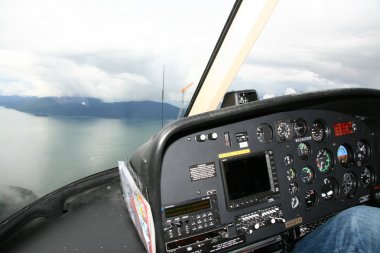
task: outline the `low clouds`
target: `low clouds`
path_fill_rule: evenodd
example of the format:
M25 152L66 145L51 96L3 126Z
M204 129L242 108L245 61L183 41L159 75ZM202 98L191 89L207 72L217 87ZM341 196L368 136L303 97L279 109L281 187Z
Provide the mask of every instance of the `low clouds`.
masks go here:
M161 100L162 71L165 64L166 101L179 105L181 100L180 89L192 81L197 84L200 77L234 2L230 0L190 1L149 1L111 0L106 3L100 0L67 1L53 0L49 1L37 0L31 2L19 0L2 0L0 6L0 95L53 96L81 96L101 98L106 101L147 100ZM380 88L379 64L380 60L380 18L380 3L375 0L362 1L350 0L329 1L299 0L280 1L263 32L234 81L231 90L252 88L257 90L261 98L326 89L350 87L365 87ZM189 101L196 84L186 94L185 101Z
M128 71L114 73L105 71L105 70L94 65L79 62L72 59L39 54L29 54L23 54L23 61L18 61L16 66L8 63L0 62L0 72L3 76L7 75L7 80L2 80L0 84L0 93L6 95L12 95L16 94L20 95L57 96L78 96L97 97L107 101L122 101L128 98L129 100L148 99L154 97L154 90L152 82L143 75L127 72ZM8 55L18 56L18 53L0 51L0 55Z
M152 1L114 0L105 2L101 0L66 1L56 0L35 0L31 2L20 0L5 0L0 2L0 95L69 96L79 96L94 97L109 101L144 100L160 100L163 70L165 65L166 100L178 104L181 100L180 89L191 81L198 82L199 76L192 75L193 80L187 80L191 72L201 72L205 66L234 2L230 0L212 0L208 1L196 0L187 2L177 1Z

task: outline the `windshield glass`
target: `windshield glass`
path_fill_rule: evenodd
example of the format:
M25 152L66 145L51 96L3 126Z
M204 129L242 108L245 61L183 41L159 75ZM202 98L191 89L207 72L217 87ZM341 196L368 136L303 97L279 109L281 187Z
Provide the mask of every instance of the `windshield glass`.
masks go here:
M15 0L0 1L0 150L0 221L34 200L60 187L91 174L117 166L117 161L127 159L134 150L164 125L182 115L182 109L190 99L234 2L217 0L207 1L150 1L114 0L104 1L84 0L80 1L38 0L27 1ZM161 107L163 82L165 105ZM163 122L161 117L162 107L164 112Z
M230 87L231 90L255 89L261 99L269 98L282 95L339 88L359 87L380 89L380 74L379 70L380 54L380 18L379 14L380 8L380 1L356 1L352 0L328 1L294 0L292 1L279 1L277 6Z

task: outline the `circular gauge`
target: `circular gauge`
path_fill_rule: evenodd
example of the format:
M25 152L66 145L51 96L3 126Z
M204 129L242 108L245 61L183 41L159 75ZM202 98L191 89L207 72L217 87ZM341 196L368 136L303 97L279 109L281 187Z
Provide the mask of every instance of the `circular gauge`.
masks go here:
M339 164L345 167L347 167L351 162L352 153L351 149L348 145L344 144L339 146L337 152L337 159Z
M311 150L310 145L304 142L302 142L298 145L297 149L297 153L299 157L303 160L307 159L310 155L311 154Z
M294 182L290 184L289 187L289 192L291 195L295 195L298 191L298 187L297 183Z
M290 125L286 122L279 122L277 126L277 132L279 139L283 141L290 138L291 136L291 129Z
M316 162L318 170L323 173L327 173L331 171L333 166L333 156L329 150L327 149L322 149L318 151L316 159Z
M256 130L257 137L259 141L259 142L264 143L268 143L272 141L273 136L273 132L271 127L269 124L263 123L264 124L260 124L257 128L257 132Z
M314 141L318 143L322 143L323 142L327 139L329 131L327 124L324 121L320 120L315 120L312 126L311 131L311 136Z
M307 131L307 124L305 120L301 118L300 118L296 120L293 125L294 133L296 137L301 137L305 136L305 135Z
M286 166L290 166L293 165L294 160L292 155L291 154L287 154L284 158L284 163Z
M354 193L356 192L357 186L357 180L355 175L351 172L348 172L344 174L343 177L341 184L342 191L346 197L352 198Z
M361 166L362 163L368 160L368 159L370 155L370 148L369 144L365 141L363 140L361 140L357 142L356 148L357 148L355 152L355 161L357 162L358 166Z
M374 180L374 175L371 168L365 166L360 176L360 179L364 187L368 188L369 187L373 184Z
M311 167L307 166L303 168L302 167L301 174L301 178L302 182L307 183L305 184L309 184L312 183L315 177L315 175L314 171Z
M295 196L291 198L291 205L292 209L295 209L299 207L300 203L299 198L296 196Z
M291 168L287 170L287 178L289 181L293 181L295 179L296 175L296 171L292 168Z
M318 198L317 194L315 190L311 189L312 190L308 190L305 196L305 202L306 206L308 209L314 206L318 203Z
M337 182L334 178L330 177L324 179L322 184L321 187L321 195L324 200L331 200L336 198L339 192L339 187Z

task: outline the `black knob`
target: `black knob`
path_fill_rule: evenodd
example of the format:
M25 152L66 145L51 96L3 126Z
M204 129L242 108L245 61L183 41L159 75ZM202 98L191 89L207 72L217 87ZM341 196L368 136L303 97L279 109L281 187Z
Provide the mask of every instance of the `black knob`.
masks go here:
M200 134L202 135L197 135L196 138L197 141L200 142L204 142L206 139L206 135L204 134Z

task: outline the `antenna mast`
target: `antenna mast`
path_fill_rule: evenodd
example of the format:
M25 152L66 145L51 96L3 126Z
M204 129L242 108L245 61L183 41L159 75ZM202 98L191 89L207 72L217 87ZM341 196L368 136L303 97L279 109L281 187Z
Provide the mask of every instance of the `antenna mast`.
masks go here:
M164 96L165 80L165 65L163 65L163 74L162 79L163 77L162 82L162 100L161 107L162 123L162 129L164 125Z

